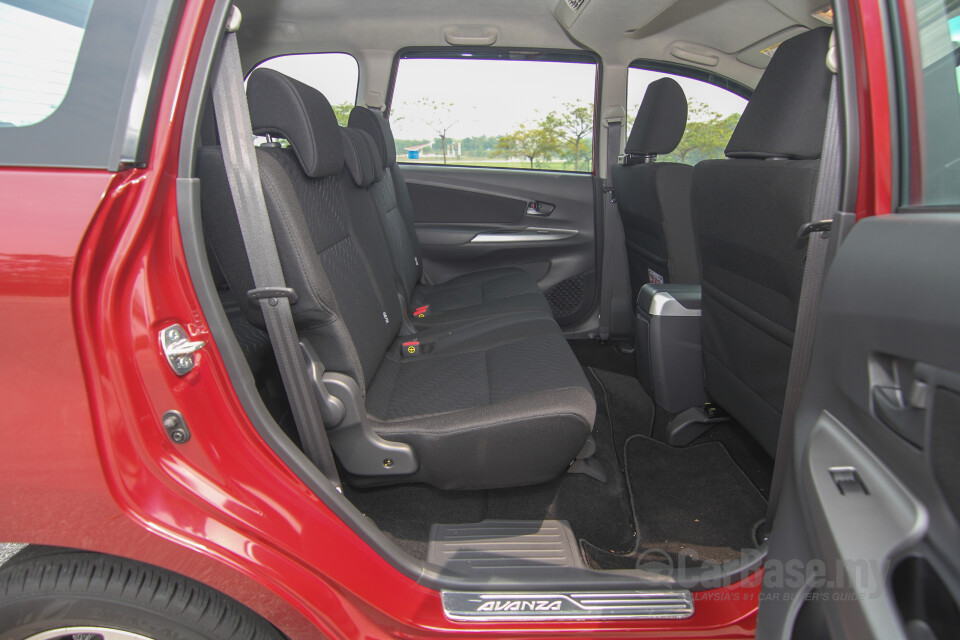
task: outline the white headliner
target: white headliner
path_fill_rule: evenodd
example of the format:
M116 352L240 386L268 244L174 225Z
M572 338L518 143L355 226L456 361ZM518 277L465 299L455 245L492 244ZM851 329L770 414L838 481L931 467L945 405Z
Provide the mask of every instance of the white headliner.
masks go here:
M810 27L824 26L810 15L825 4L827 0L586 0L569 30L555 17L558 0L475 0L456 3L450 0L237 0L244 17L238 37L245 68L250 68L263 59L283 54L338 51L352 54L359 63L358 103L376 107L385 103L394 57L401 48L415 46L448 46L444 32L467 36L496 32L496 47L585 50L598 54L603 62L603 81L600 105L602 119L624 117L628 64L639 59L663 61L711 71L754 88L769 58L759 52ZM698 64L690 60L712 60L710 65ZM559 3L567 11L565 0Z
M492 26L499 32L496 46L571 49L583 48L600 54L606 66L624 66L637 59L652 59L699 66L671 55L674 45L694 53L717 56L716 67L704 67L753 87L763 70L738 60L738 55L762 66L767 58L754 54L791 28L823 26L809 15L825 3L821 0L588 0L568 34L553 15L558 0L474 0L466 3L447 0L275 0L241 0L238 4L244 15L240 36L246 67L262 59L284 53L339 51L350 53L359 60L392 58L396 51L406 46L445 46L444 31L451 28L470 35Z

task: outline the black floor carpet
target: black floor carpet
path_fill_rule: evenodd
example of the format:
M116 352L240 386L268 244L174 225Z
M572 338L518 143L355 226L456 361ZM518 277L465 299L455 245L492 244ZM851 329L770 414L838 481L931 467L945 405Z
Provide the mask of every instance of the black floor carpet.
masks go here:
M614 341L601 342L597 340L570 340L569 343L581 366L618 373L627 376L636 378L636 356L632 353L624 353L621 349L622 345L632 349L632 345Z
M772 461L736 423L716 426L687 448L674 448L662 442L665 426L672 416L657 410L634 376L589 365L591 360L623 370L631 360L609 345L588 344L578 351L587 376L597 400L597 415L593 435L597 445L596 456L609 477L606 485L584 475L568 474L542 485L499 490L448 492L421 485L404 485L363 490L344 486L345 495L403 549L424 560L432 523L465 523L491 519L556 519L569 521L589 565L599 569L631 569L647 551L660 550L675 561L683 554L686 566L727 561L739 557L741 548L754 547L753 525L764 517Z
M586 475L567 474L545 484L501 490L448 492L421 485L404 485L371 489L344 488L345 494L358 509L372 519L386 534L411 555L423 559L426 555L430 526L434 523L467 523L490 519L513 519L522 520L555 519L568 521L575 535L610 553L628 553L635 548L635 525L626 482L617 454L623 435L614 436L610 411L617 411L617 424L624 424L627 411L617 402L608 402L606 390L597 377L607 378L606 374L586 369L585 373L593 388L598 407L593 436L597 446L596 457L608 476L606 485ZM639 423L648 430L649 422L638 408Z
M683 564L688 567L725 562L739 558L742 550L755 547L753 529L766 515L766 501L721 445L715 442L682 448L676 448L644 436L634 436L626 442L625 455L632 502L639 525L638 547L630 554L619 555L606 553L589 544L581 545L590 565L602 569L632 568L641 557L668 558L676 564L683 555Z
M643 390L637 378L591 367L586 371L594 386L598 407L602 402L605 414L609 416L615 449L619 466L622 472L624 468L623 452L626 440L634 435L651 436L657 421L654 403Z

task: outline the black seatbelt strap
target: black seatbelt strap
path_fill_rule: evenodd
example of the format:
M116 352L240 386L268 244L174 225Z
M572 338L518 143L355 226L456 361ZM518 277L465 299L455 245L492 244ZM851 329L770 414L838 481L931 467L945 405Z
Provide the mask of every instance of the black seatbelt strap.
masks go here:
M611 231L619 220L619 213L617 207L612 177L612 169L618 162L621 138L622 120L616 119L607 120L606 177L604 181L603 196L604 239L601 272L601 294L599 320L599 337L601 341L605 341L609 338L614 294L614 280L612 273L614 266L614 252L610 246Z
M306 367L296 331L290 305L296 301L296 293L286 287L263 192L244 86L236 33L240 21L239 10L233 7L223 44L223 49L213 82L214 105L226 172L255 286L247 295L259 301L304 451L321 472L340 490L340 482L313 386L306 373Z
M768 508L767 529L771 526L785 479L786 459L792 450L795 419L810 365L820 293L825 275L828 251L830 222L838 211L841 188L841 138L837 94L837 78L835 73L831 80L827 115L817 185L810 223L801 227L800 234L809 238L798 309L798 313L781 422Z

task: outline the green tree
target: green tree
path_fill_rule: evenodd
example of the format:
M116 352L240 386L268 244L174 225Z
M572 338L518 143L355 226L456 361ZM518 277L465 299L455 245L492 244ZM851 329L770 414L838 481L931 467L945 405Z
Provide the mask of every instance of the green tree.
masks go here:
M691 101L689 108L686 129L684 135L676 149L664 159L690 164L706 159L720 158L724 157L724 149L739 119L739 114L734 114L724 117L710 109L707 105L696 101Z
M574 170L579 171L582 144L585 137L592 133L594 124L594 116L593 105L584 105L579 99L575 102L564 103L563 110L557 118L559 131L570 141L570 150L574 163Z
M518 156L529 160L531 170L538 160L548 158L561 151L562 141L559 132L559 119L551 113L535 127L531 127L521 124L516 131L505 136L501 136L494 150L495 155L510 157Z
M423 120L425 124L435 131L440 141L443 155L443 163L447 164L447 139L449 130L458 123L453 118L453 104L448 102L440 101L428 98L422 98L417 102L420 106L427 114Z
M346 127L348 122L349 116L354 107L353 103L346 102L332 106L338 122L340 125Z

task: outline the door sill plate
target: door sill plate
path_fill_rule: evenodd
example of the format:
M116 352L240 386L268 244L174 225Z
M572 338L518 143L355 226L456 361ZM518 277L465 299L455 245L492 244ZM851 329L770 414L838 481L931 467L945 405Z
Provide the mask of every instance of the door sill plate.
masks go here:
M572 593L493 593L450 591L442 591L442 601L446 617L455 621L521 621L639 619L682 619L692 616L694 608L691 592L684 590Z

